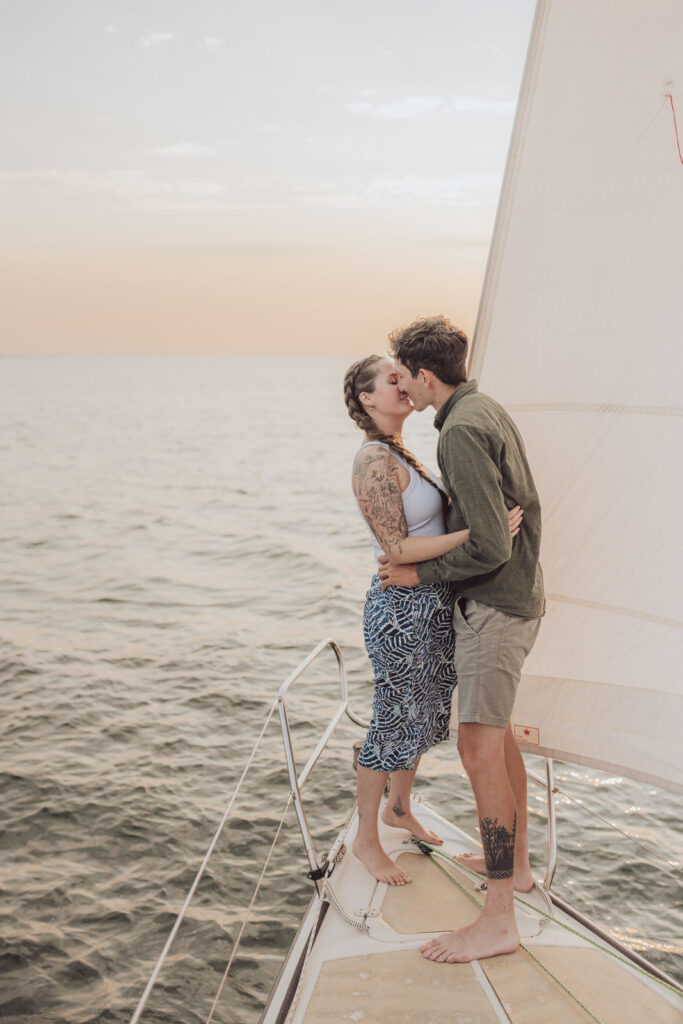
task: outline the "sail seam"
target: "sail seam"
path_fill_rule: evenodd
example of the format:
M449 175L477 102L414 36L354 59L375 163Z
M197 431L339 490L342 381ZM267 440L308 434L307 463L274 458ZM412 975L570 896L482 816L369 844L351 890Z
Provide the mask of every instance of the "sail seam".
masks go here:
M683 622L676 619L661 616L633 609L596 602L584 599L555 594L546 594L546 599L554 602L590 608L644 621L647 621L672 628L683 630Z

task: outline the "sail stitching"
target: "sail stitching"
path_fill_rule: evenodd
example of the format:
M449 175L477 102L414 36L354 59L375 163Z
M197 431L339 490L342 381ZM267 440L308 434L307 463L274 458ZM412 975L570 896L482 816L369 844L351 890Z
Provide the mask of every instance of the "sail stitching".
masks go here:
M601 611L605 611L678 629L683 629L683 623L679 620L665 617L629 608L591 601L586 599L570 597L565 595L551 594L546 594L546 599L554 602L586 607Z
M599 403L521 403L511 404L505 403L505 409L514 412L591 412L636 415L682 417L683 413L683 407L666 406Z

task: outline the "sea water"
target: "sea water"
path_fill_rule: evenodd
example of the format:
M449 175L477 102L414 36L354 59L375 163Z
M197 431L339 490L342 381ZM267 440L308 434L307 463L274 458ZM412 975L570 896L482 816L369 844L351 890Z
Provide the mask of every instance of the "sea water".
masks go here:
M0 1017L10 1022L127 1022L197 870L280 683L322 637L333 636L345 650L353 707L368 717L373 687L361 635L362 604L374 563L350 490L350 465L361 437L344 412L340 386L347 358L211 358L7 357L0 359L0 604ZM142 1021L205 1022L289 795L277 720L272 721ZM554 890L671 973L683 979L681 890L661 860L633 845L565 797L559 797L559 858ZM313 889L291 807L213 1019L220 1022L255 1021ZM681 859L680 801L650 787L574 766L556 765L560 788L656 850L666 861ZM353 800L352 744L363 732L349 723L339 727L304 793L318 849L329 847ZM474 837L477 817L454 745L445 743L423 758L416 789ZM328 654L292 691L293 738L302 764L336 705L335 660ZM435 438L430 414L413 415L405 428L408 444L433 467ZM531 786L531 840L537 874L544 874L545 794Z

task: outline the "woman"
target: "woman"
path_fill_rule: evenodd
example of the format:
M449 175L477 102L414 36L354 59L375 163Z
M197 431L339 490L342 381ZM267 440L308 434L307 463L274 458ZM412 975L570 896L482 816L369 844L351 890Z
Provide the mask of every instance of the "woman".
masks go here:
M377 815L388 772L391 776L389 797L382 814L384 824L409 830L416 838L440 845L443 841L420 824L410 811L410 794L420 756L431 746L447 738L455 677L453 666L452 595L449 583L423 584L413 587L391 587L382 592L378 575L373 576L364 611L364 638L375 676L372 722L358 759L357 782L359 825L352 851L379 881L398 886L412 881L383 850L379 839ZM376 558L386 553L396 563L415 562L437 557L468 541L469 530L448 534L444 533L444 494L437 479L429 474L405 448L401 438L402 425L414 407L399 389L393 365L387 358L373 355L351 365L344 378L344 397L349 415L366 436L355 458L352 479L354 493L369 530ZM513 536L518 532L523 512L517 507L510 512L510 529Z

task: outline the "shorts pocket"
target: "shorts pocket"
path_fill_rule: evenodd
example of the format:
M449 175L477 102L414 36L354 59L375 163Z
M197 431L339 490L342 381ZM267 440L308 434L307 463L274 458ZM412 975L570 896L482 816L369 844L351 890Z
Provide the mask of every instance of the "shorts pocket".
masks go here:
M469 598L457 598L454 607L454 622L463 632L472 636L479 636L482 631L496 616L496 609Z

